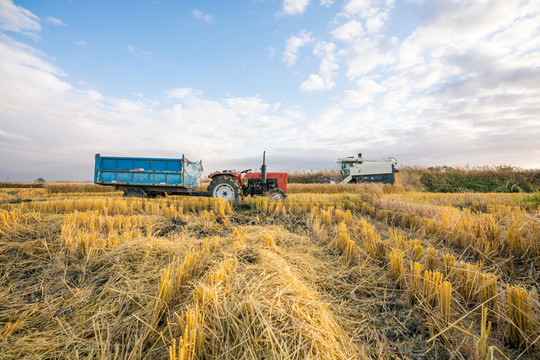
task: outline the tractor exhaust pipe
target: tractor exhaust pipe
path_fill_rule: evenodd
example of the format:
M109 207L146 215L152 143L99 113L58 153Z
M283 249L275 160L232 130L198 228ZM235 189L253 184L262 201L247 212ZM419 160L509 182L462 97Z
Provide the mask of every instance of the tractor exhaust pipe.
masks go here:
M261 183L266 184L267 180L267 174L265 160L265 150L263 153L263 163L261 167Z

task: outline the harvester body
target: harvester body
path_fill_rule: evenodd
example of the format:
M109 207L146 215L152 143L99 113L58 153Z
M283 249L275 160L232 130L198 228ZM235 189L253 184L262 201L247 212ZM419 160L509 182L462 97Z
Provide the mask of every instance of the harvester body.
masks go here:
M342 177L342 183L369 183L374 182L378 183L393 184L395 183L395 177L394 173L399 171L395 166L397 165L397 160L393 158L387 158L380 160L374 160L364 159L360 152L357 157L350 157L338 159L339 164Z

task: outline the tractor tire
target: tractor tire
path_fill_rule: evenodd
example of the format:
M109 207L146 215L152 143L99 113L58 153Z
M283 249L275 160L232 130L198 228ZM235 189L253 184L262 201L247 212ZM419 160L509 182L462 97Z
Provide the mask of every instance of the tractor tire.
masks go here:
M239 185L237 181L229 177L219 177L214 179L213 179L208 188L208 196L213 197L218 197L228 201L232 201L237 200L240 194Z
M269 196L271 200L275 200L280 201L285 200L286 196L287 197L285 193L282 190L278 189L271 189L267 194L268 198Z

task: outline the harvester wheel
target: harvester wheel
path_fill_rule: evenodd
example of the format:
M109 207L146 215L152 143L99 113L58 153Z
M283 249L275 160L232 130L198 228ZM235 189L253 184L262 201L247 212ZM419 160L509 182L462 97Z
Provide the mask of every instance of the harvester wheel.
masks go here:
M239 195L239 186L237 181L229 177L220 177L212 180L212 181L208 187L208 195L211 197L218 197L228 201L233 201L237 199Z
M278 189L272 189L268 194L271 200L284 200L286 197L286 195L282 190Z

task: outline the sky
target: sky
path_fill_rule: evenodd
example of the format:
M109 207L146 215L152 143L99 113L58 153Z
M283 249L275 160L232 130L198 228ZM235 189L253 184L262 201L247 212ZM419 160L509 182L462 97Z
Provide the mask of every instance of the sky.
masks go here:
M93 180L94 155L179 158L184 154L189 160L202 160L206 172L233 168L238 170L260 167L262 152L266 150L268 171L335 169L337 158L363 153L365 158L379 159L391 155L402 165L437 166L485 166L510 165L525 168L540 168L540 0L254 0L218 1L58 0L22 1L0 0L0 181L65 180Z

